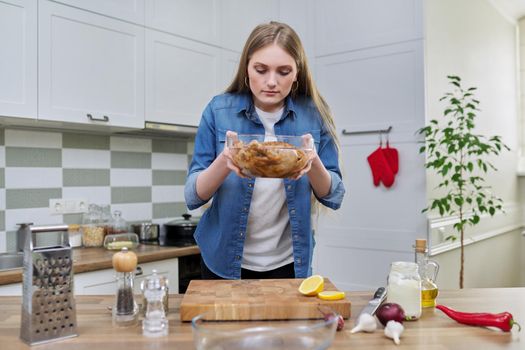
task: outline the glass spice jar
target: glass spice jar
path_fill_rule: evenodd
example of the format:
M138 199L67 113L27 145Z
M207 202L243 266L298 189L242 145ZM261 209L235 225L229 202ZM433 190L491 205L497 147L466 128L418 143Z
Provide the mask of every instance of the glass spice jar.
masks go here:
M111 234L116 234L125 233L129 232L127 222L122 217L122 212L116 209L113 213L113 218L110 230Z
M103 205L101 206L100 207L100 221L102 226L104 227L105 235L110 234L113 220L111 213L111 210L110 205Z

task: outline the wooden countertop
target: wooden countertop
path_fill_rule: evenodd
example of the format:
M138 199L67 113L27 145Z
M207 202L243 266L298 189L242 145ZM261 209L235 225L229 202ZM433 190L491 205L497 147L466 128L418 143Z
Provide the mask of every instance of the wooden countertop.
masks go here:
M112 268L112 257L115 251L106 250L105 248L73 248L74 269L74 273L79 273ZM200 250L197 246L181 247L166 247L154 245L145 245L141 244L134 250L137 254L138 258L138 263L142 263L180 257L190 255L199 254ZM0 271L0 285L22 282L22 268L3 271Z
M507 333L484 328L461 325L450 319L437 309L425 309L420 320L405 323L405 329L399 346L394 345L391 339L384 337L382 328L372 333L364 333L350 334L350 330L354 325L356 317L373 293L374 292L350 292L346 295L352 303L352 316L346 323L344 330L337 333L331 349L408 349L412 350L427 349L434 350L489 349L525 349L525 331L517 333L517 328ZM36 346L40 349L83 349L90 350L101 347L105 349L121 348L132 349L175 349L179 350L194 349L191 324L179 322L179 307L182 295L171 295L169 301L170 311L168 315L170 327L168 336L160 338L147 338L142 335L141 325L130 328L114 328L111 324L111 314L107 307L113 303L113 296L76 296L78 337ZM508 311L514 315L515 320L525 327L525 288L503 288L499 289L472 289L439 291L438 303L466 312L489 312L494 313ZM0 297L0 347L4 350L31 349L19 339L20 325L21 297Z

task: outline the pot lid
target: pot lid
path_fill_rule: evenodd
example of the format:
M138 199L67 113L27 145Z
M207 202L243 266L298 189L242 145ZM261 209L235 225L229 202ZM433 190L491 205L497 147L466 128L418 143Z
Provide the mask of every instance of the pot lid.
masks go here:
M166 226L196 226L198 223L200 218L196 218L191 215L186 213L182 215L182 218L172 220L172 221L165 223Z

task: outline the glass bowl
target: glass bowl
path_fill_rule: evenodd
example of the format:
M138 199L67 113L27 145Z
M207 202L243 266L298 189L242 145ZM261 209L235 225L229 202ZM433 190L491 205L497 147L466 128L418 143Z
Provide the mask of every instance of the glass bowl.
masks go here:
M139 243L139 239L137 234L128 232L129 233L110 234L105 236L103 245L106 249L111 250L120 250L124 247L131 249L135 249Z
M306 166L308 159L307 153L313 150L314 144L313 138L306 135L300 136L292 136L278 135L272 138L272 141L265 141L265 135L243 134L237 134L233 133L227 135L227 145L231 152L234 164L240 168L243 174L252 177L281 178L291 177Z
M197 350L236 350L240 349L259 350L265 349L290 350L318 350L327 349L333 342L337 326L337 314L333 312L323 319L310 320L264 321L217 321L213 310L192 318L192 324L194 343Z

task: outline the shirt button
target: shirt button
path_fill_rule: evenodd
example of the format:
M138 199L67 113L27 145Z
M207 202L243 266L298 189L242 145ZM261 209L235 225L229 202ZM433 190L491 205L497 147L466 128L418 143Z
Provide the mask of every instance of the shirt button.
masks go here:
M290 185L288 185L287 188L289 190L291 190L292 186Z
M242 209L244 210L242 211L247 212L248 210L248 208L246 207Z
M296 261L296 262L299 266L301 263L301 258L298 258Z
M238 260L242 259L241 258L238 254L235 258Z
M239 234L241 238L243 236L243 232L241 232Z
M293 209L291 210L290 211L291 214L295 214L295 209Z
M253 184L249 183L248 186L249 187L251 187L249 188L253 187Z

